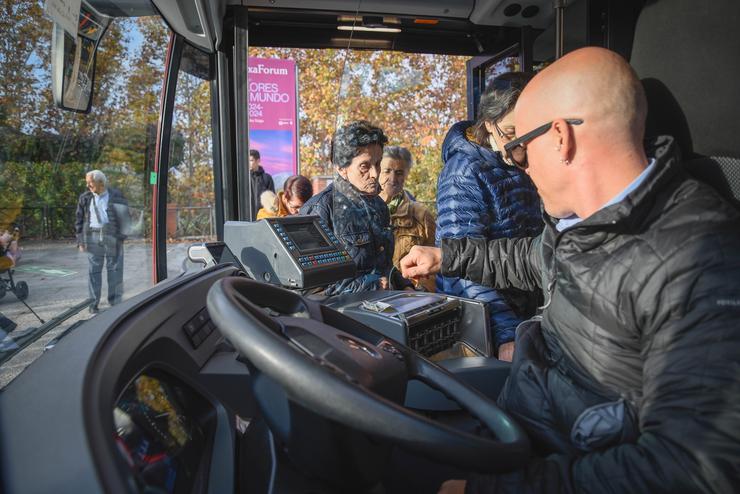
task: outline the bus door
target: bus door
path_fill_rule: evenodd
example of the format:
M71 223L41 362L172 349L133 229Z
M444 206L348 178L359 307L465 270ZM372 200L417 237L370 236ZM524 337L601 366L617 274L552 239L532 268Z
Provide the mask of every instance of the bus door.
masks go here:
M531 63L531 44L518 43L493 56L476 56L467 61L466 65L467 83L467 120L476 120L478 107L481 96L490 82L499 75L507 72L532 70Z

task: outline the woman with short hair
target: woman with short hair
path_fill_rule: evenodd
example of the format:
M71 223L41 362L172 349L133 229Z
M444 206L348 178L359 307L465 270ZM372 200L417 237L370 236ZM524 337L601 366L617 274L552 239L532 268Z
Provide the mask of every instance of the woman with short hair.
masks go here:
M333 183L309 200L301 209L301 214L318 215L328 226L345 247L357 266L356 276L333 284L326 288L325 295L377 290L388 286L388 277L392 266L393 242L389 213L384 201L379 198L378 174L384 146L388 139L381 129L364 120L359 120L338 128L332 139L332 163L335 169L335 177Z

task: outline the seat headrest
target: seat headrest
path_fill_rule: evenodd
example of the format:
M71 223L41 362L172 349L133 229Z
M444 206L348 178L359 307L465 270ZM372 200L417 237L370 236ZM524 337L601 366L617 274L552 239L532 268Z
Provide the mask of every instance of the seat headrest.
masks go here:
M714 0L710 2L691 0L658 0L647 2L638 19L630 62L645 85L648 98L648 135L673 134L686 158L694 155L740 157L740 92L738 88L740 73L740 0Z
M696 178L711 185L726 199L740 209L740 159L736 158L714 157L712 158L702 157L685 162L684 165L688 172Z

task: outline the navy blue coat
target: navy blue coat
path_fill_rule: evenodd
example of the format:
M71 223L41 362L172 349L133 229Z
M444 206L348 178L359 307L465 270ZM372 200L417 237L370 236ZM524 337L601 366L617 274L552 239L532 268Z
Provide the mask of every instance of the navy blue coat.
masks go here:
M338 239L342 242L357 266L357 277L343 280L327 287L325 294L330 295L345 293L378 290L380 277L389 276L394 248L394 240L390 222L390 214L384 201L379 196L370 196L362 194L345 179L337 177L335 181L320 193L314 196L301 207L300 214L320 216L334 232Z
M525 173L505 163L498 152L470 141L465 133L474 123L470 121L463 121L452 126L443 143L442 157L445 164L438 180L436 242L438 246L442 238L483 238L488 239L536 236L544 229L539 197L533 184ZM496 346L514 340L514 332L520 320L512 309L503 293L466 280L439 276L437 280L437 290L449 294L488 302Z

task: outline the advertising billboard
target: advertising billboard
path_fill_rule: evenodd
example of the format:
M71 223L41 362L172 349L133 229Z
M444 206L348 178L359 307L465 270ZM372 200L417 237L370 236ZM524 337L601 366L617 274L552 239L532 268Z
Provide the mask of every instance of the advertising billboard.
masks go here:
M271 59L248 57L249 109L249 148L258 150L261 156L261 165L273 178L277 191L288 177L298 173L298 126L297 103L298 102L296 64L293 60Z

